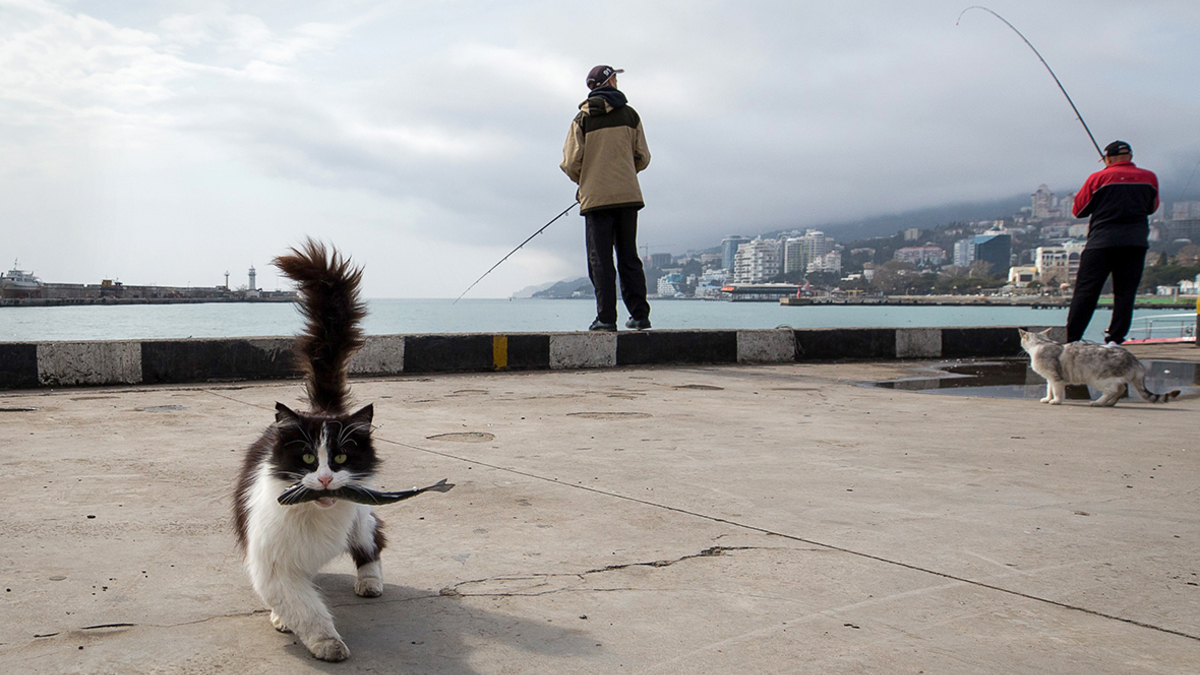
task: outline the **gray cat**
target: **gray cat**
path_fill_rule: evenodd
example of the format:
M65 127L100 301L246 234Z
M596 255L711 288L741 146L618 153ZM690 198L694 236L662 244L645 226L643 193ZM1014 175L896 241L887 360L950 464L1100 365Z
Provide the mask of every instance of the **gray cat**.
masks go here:
M1103 392L1101 397L1089 405L1096 406L1113 406L1126 391L1126 384L1131 384L1147 402L1166 402L1180 395L1178 390L1159 395L1150 392L1144 387L1145 366L1126 349L1113 345L1108 346L1081 342L1059 344L1048 337L1049 330L1036 333L1019 329L1022 347L1030 356L1032 370L1047 380L1047 395L1040 402L1058 405L1065 401L1065 387L1069 384L1087 384Z

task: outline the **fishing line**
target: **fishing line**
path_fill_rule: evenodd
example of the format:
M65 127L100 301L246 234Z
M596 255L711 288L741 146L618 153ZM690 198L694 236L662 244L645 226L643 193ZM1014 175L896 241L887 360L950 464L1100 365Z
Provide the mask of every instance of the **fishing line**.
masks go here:
M456 304L468 292L484 278L505 261L519 250L526 244L545 230L552 224L567 213L579 203L575 201L559 214L549 221L501 259L466 289L452 304Z
M1196 175L1197 169L1200 169L1200 161L1198 161L1191 174L1181 195L1185 199L1186 199L1193 179Z
M1050 74L1075 113L1078 120L1084 128L1101 158L1105 157L1103 153L1079 111L1054 72L1039 52L1025 36L1009 22L991 9L981 6L971 6L963 10L956 22L956 27L966 12L972 9L981 9L993 15L1015 32L1035 54Z

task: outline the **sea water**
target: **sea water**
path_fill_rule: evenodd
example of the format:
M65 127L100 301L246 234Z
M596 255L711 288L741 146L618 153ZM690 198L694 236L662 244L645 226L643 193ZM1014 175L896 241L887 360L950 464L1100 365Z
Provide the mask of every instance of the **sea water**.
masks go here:
M295 305L287 303L207 303L201 304L22 307L0 307L0 342L205 338L294 335L303 323ZM944 327L1065 325L1066 309L1034 309L1026 307L830 305L782 306L775 302L741 302L651 299L651 320L655 329L732 329L854 327ZM369 299L365 329L368 334L486 333L584 331L595 316L594 300L492 299L465 299L456 303L448 299ZM1098 308L1085 338L1100 342L1112 312ZM1134 318L1152 316L1159 310L1137 310Z

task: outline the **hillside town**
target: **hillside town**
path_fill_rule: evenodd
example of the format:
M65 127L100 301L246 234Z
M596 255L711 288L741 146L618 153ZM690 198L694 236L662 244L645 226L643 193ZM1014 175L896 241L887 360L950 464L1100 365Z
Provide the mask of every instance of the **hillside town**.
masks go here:
M1057 195L1043 184L1031 196L1030 205L1010 217L905 229L889 236L840 243L825 232L811 229L780 231L753 236L729 235L714 248L677 255L653 252L643 258L649 288L661 298L680 298L768 300L800 294L846 296L901 295L1057 295L1070 293L1088 232L1088 220L1071 217L1072 193ZM1146 267L1140 292L1144 294L1195 296L1200 275L1200 201L1181 201L1162 206L1152 217ZM580 297L592 294L586 278L562 283L536 293L534 297Z

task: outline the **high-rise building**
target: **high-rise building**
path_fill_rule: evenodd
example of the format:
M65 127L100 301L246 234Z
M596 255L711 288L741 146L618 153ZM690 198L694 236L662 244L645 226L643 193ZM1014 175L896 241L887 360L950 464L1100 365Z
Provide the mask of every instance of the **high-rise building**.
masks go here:
M815 230L807 230L805 234L801 237L802 241L803 251L805 260L810 262L818 257L826 255L832 251L836 241L831 237L826 236L823 232Z
M1035 220L1043 220L1051 218L1055 209L1055 197L1046 184L1040 185L1032 196L1032 204L1031 217Z
M984 234L974 236L974 261L983 261L992 264L988 274L1006 276L1011 263L1011 235L1005 234Z
M784 240L782 245L783 255L783 272L788 273L796 271L805 271L807 263L804 252L804 239L797 237L791 237Z
M734 261L734 283L750 284L757 283L763 283L779 274L781 270L781 248L778 240L757 238L739 246Z
M975 250L973 238L965 238L959 240L954 243L953 254L953 264L958 267L967 268L975 261Z
M1171 220L1174 221L1194 219L1200 219L1200 201L1179 201L1172 203L1171 214Z
M734 259L739 246L743 243L750 241L749 237L738 235L731 235L722 240L722 265L724 269L731 271L734 269Z

